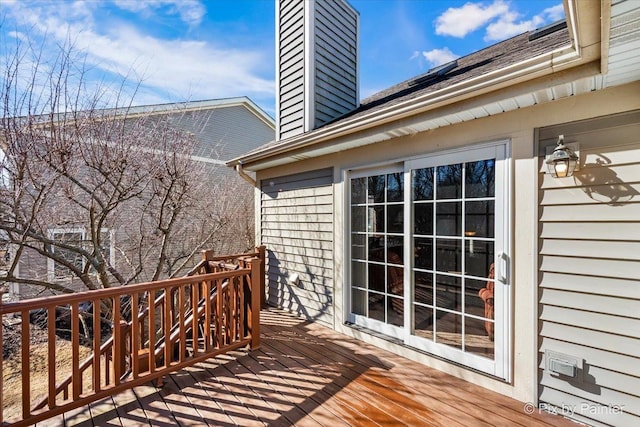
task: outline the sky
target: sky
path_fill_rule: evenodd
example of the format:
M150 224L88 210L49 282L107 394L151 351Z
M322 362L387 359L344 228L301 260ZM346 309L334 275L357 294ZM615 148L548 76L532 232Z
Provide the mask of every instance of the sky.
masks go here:
M42 1L20 0L0 0L0 68L4 69L17 43L36 46L43 55L37 60L50 67L55 58L49 56L59 46L73 45L73 51L81 53L86 90L108 84L134 99L134 105L141 105L247 96L271 116L275 116L275 38L274 34L275 0L56 0ZM529 30L542 27L565 17L561 0L348 0L360 14L360 94L362 98L427 71L431 68ZM124 78L139 84L118 86ZM34 64L24 59L25 65Z

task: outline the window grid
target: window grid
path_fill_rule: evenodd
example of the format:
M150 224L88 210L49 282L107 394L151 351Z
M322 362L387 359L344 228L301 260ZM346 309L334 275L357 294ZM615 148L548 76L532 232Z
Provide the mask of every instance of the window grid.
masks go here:
M352 218L351 244L352 250L352 299L366 298L365 303L352 303L352 312L370 318L403 327L403 313L394 315L393 308L403 307L403 277L404 261L401 254L391 254L392 242L402 247L404 232L403 216L404 204L404 177L402 172L383 174L376 174L351 180L352 196L351 204ZM355 225L360 231L353 231L354 223L353 219L359 217L362 221L362 208L364 208L364 216L365 230L361 230L361 225ZM364 200L353 188L359 185L365 196ZM365 276L354 280L354 269ZM402 289L390 289L395 279ZM357 298L359 292L363 293ZM392 178L396 183L391 183Z
M427 309L431 311L432 332L429 340L438 343L438 321L439 313L449 313L460 317L460 334L461 340L460 347L461 351L466 351L466 319L468 318L480 321L487 321L485 317L468 312L467 307L467 280L487 281L487 277L467 274L467 250L474 242L485 242L493 244L496 237L477 237L473 235L467 235L467 201L495 203L495 194L491 197L467 197L467 162L460 163L460 197L451 198L439 197L438 169L442 167L448 167L452 165L438 166L423 169L430 170L431 182L433 187L430 198L416 199L418 193L415 187L416 170L412 171L411 176L413 220L411 238L415 249L416 238L431 242L431 268L422 268L412 265L414 287L416 282L416 273L428 274L431 279L431 304L419 301L415 296L412 302L415 307ZM460 263L461 269L459 273L453 273L449 271L442 271L438 269L438 242L442 243L445 240L460 241ZM437 280L438 276L455 278L460 280L460 286L459 307L450 308L439 306L438 297ZM460 232L457 236L452 233L442 235L438 230L438 207L454 203L460 205L459 225ZM431 233L416 233L415 214L416 206L431 206Z

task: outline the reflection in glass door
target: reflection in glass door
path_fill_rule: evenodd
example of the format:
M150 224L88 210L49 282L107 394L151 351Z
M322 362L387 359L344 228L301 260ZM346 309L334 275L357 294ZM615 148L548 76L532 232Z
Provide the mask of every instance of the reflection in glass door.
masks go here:
M493 358L493 317L483 307L494 302L492 298L485 303L480 296L482 289L493 290L493 279L489 274L494 257L495 158L480 161L424 168L412 171L414 222L413 236L414 256L413 276L414 334L462 350Z
M351 178L351 288L352 314L358 317L360 324L377 329L384 329L387 334L396 335L384 325L402 327L404 323L403 311L404 303L404 173L400 171ZM379 322L376 326L370 321Z
M412 251L409 294L410 298L409 335L407 341L413 345L460 363L500 376L505 376L504 362L507 352L504 320L508 313L505 285L506 280L497 284L494 273L497 256L505 251L506 218L503 212L506 179L495 179L504 174L504 145L485 149L470 150L463 153L439 156L406 163L406 172L411 175L407 197L410 219L408 238Z

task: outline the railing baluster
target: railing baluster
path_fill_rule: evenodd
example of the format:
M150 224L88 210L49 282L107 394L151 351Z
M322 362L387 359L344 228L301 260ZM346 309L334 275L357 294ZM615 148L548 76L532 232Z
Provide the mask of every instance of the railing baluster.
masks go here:
M101 324L101 299L95 299L92 301L93 307L93 364L92 368L93 382L93 388L94 392L99 392L101 388L101 379L100 360L101 356L100 352L101 330L100 326Z
M191 285L191 306L193 314L192 319L192 356L196 358L198 354L199 336L199 323L201 319L201 315L199 313L199 301L200 303L199 283L195 283Z
M211 348L211 324L212 320L211 303L211 290L210 281L203 281L204 290L203 291L204 295L205 307L205 314L204 337L205 342L204 349L205 352L209 352Z
M56 337L56 305L50 305L47 310L47 325L48 347L48 406L50 409L56 407Z
M261 280L265 280L260 277L260 266L261 260L256 258L251 260L251 270L250 274L251 282L251 315L250 319L251 323L251 348L256 349L260 347L260 316L261 298L260 296Z
M124 354L122 333L124 332L120 315L120 295L113 297L113 337L112 358L114 366L113 367L114 378L113 379L116 386L120 384L120 379L124 371L124 362L125 364Z
M217 348L222 348L224 344L223 339L222 329L223 325L223 300L222 279L218 279L215 281L216 285L216 320L215 324L216 330L216 336L217 340L216 345Z
M184 362L184 359L186 351L186 339L185 316L185 286L180 286L178 293L178 309L179 331L179 355L178 359L180 363Z
M230 342L235 342L237 337L237 322L238 324L237 315L237 282L236 278L229 278L230 294L229 302L230 308L230 315L231 325L230 332L231 338Z
M131 361L133 377L138 378L140 369L139 358L139 340L140 328L138 316L138 309L139 297L138 292L133 292L131 296Z
M238 293L239 315L239 337L243 339L247 336L246 325L245 323L246 305L244 287L244 281L243 277L238 277Z
M72 396L73 400L77 400L82 392L82 377L79 368L80 363L79 356L80 328L80 322L79 303L74 301L71 305L71 311L70 315L71 323L72 353Z
M171 363L172 355L172 346L170 334L171 334L171 327L172 323L171 314L171 288L165 288L164 309L164 348L164 366L169 367Z
M30 397L31 393L30 372L30 319L28 310L23 310L21 313L21 351L22 387L22 410L23 418L27 419L30 415Z
M155 357L156 335L155 303L155 291L150 289L148 299L149 297L148 312L149 334L149 372L151 373L155 372Z

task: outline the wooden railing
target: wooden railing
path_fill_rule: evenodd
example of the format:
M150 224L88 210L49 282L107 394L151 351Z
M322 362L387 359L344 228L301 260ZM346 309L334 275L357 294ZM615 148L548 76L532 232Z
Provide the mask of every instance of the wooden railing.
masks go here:
M209 251L203 252L203 260L184 277L167 280L10 303L0 304L0 313L4 322L5 318L19 319L20 347L18 355L20 375L19 407L10 412L11 405L4 403L9 391L17 395L17 389L7 390L8 386L0 381L0 399L2 406L0 425L29 425L152 380L161 381L165 375L223 353L247 346L254 349L260 346L259 312L264 292L264 246L251 253L216 257ZM41 335L40 350L47 356L41 361L36 359L37 350L32 338L34 330ZM35 376L37 363L46 363L46 375ZM41 330L29 322L38 313L43 320ZM0 367L5 378L7 363L3 360ZM63 357L65 345L70 356ZM86 355L82 358L81 347Z

